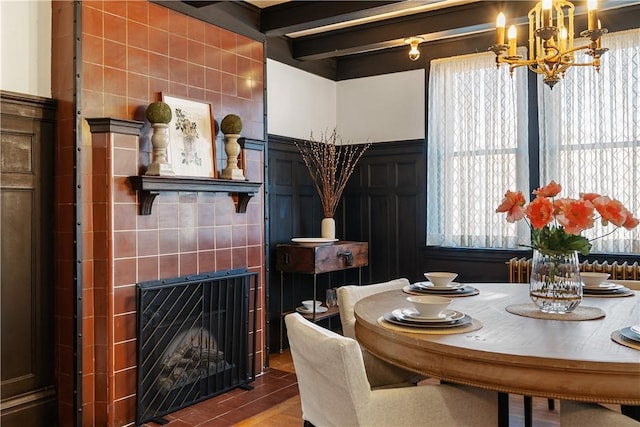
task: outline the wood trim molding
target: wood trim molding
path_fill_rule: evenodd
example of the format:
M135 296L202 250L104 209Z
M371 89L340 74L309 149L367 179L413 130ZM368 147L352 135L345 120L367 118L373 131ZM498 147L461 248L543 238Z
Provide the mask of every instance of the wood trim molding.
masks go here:
M141 129L145 122L131 120L108 118L85 118L89 125L91 133L113 133L139 136Z

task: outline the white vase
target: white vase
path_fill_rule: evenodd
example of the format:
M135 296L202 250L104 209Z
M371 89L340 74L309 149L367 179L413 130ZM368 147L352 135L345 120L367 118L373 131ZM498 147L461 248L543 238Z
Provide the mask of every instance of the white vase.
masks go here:
M335 220L336 219L327 217L322 220L321 225L321 237L327 239L335 239Z
M163 176L171 176L175 175L170 164L168 163L166 154L169 141L168 124L160 123L152 123L153 133L151 140L153 147L153 160L147 169L146 175Z
M246 179L242 169L238 168L238 159L241 149L240 145L237 141L240 136L239 134L224 134L225 142L224 146L227 157L227 164L221 174L222 179L244 180Z

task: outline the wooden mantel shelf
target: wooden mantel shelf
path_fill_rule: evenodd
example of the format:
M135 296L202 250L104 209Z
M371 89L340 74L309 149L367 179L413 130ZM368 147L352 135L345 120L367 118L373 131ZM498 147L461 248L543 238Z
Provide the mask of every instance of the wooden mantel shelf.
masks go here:
M246 213L247 205L250 199L259 189L262 183L245 181L208 178L177 176L159 176L141 175L128 177L133 189L139 192L140 204L140 215L149 215L156 197L161 191L213 192L225 192L238 196L237 213Z

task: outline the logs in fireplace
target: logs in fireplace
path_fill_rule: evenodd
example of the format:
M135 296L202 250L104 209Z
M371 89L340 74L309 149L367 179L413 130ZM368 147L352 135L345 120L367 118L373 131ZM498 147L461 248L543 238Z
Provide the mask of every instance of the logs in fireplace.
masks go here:
M237 387L251 388L249 384L255 377L255 333L251 348L249 344L250 331L255 331L255 315L251 327L249 321L251 288L254 296L251 309L256 312L257 273L250 273L245 269L233 270L140 283L137 287L138 331L137 351L138 355L137 404L136 425L152 420L163 423L161 416Z

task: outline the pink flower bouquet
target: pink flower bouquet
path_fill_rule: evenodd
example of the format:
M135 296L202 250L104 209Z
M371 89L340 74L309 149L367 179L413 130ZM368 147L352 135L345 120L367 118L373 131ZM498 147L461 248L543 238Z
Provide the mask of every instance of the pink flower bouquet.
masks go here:
M622 203L614 199L594 193L581 193L579 199L563 198L555 198L563 188L552 180L549 184L534 191L536 198L527 205L522 192L507 191L502 202L495 211L499 213L503 212L507 213L507 221L512 223L525 218L532 230L532 242L530 247L537 250L546 255L559 255L577 251L584 255L588 255L592 245L588 239L580 235L582 231L593 227L598 218L605 226L611 223L616 227L611 233L621 227L631 230L639 225L640 220L633 215Z

